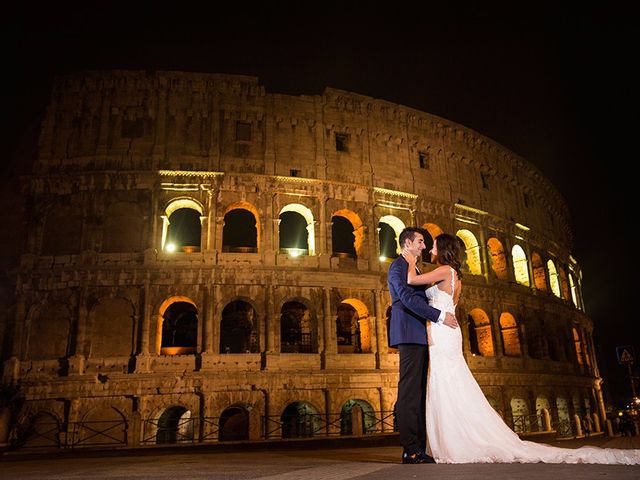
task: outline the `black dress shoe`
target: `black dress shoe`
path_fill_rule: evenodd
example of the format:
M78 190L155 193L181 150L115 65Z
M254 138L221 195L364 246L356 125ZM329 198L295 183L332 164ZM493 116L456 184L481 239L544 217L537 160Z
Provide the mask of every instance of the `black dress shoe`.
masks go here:
M430 456L425 453L419 453L409 454L405 452L402 457L402 464L419 464L432 463L436 463L434 459Z

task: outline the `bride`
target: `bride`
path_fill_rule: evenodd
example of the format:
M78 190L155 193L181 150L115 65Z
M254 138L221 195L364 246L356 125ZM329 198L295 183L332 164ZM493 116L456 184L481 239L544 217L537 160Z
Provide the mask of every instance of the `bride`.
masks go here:
M521 440L516 433L509 428L488 402L463 358L461 329L453 329L427 321L430 361L427 386L426 413L428 452L440 463L486 463L509 462L533 463L537 462L556 463L640 464L640 449L628 450L587 447L568 449ZM409 263L407 283L414 285L434 284L426 290L428 301L435 308L454 313L462 288L460 266L460 248L457 238L447 234L440 234L435 240L431 253L431 260L438 265L433 271L423 274L416 273L416 257L407 252L402 254Z

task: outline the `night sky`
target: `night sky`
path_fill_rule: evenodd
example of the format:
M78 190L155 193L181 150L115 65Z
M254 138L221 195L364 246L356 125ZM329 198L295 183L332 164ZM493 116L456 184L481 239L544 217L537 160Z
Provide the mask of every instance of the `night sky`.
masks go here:
M3 110L6 115L2 145L2 177L27 172L35 150L33 144L55 74L90 69L151 69L256 75L269 93L321 94L325 86L342 89L412 107L467 126L509 148L537 166L553 182L569 204L574 241L573 254L584 271L583 293L588 314L594 319L600 367L615 398L631 395L625 368L617 365L614 347L634 343L639 356L640 347L636 315L632 306L635 295L634 268L639 250L629 233L634 179L622 168L622 163L635 163L636 114L632 102L638 77L631 73L638 55L632 35L631 13L622 8L566 7L536 2L529 8L511 5L444 8L439 1L416 9L408 3L386 2L384 7L362 1L353 7L342 3L304 3L269 2L279 7L253 6L252 2L238 2L238 9L200 8L220 2L162 4L132 2L54 2L46 7L23 6L4 11L4 79L10 83L3 93ZM301 4L313 11L304 14Z

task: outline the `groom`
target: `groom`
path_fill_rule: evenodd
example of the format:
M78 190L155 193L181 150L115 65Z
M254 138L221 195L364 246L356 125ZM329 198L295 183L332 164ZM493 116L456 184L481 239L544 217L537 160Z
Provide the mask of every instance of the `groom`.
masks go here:
M403 449L402 464L435 463L434 459L425 453L426 445L426 426L425 409L428 360L428 348L426 328L426 321L444 324L452 328L458 328L457 320L451 313L443 312L428 305L424 286L412 286L407 284L407 274L408 264L403 256L399 256L391 265L388 272L388 285L392 303L389 338L390 345L399 349L400 367L397 400L395 408L397 424ZM425 248L423 230L415 227L406 227L400 234L399 243L404 253L418 257Z

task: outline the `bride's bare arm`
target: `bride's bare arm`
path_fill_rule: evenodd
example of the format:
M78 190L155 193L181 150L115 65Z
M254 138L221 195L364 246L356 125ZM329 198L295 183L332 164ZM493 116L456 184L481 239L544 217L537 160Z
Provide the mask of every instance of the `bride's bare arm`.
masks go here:
M428 273L420 274L417 273L415 267L418 260L410 254L403 254L403 255L409 264L407 281L409 285L425 285L439 282L448 278L449 272L450 270L448 266L441 266Z

